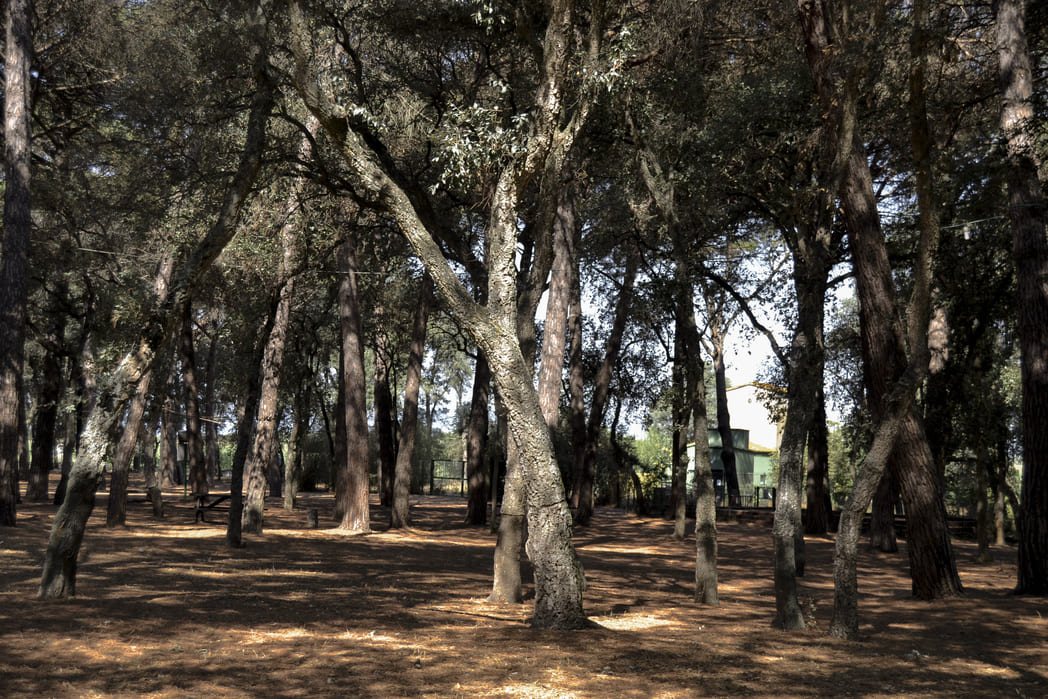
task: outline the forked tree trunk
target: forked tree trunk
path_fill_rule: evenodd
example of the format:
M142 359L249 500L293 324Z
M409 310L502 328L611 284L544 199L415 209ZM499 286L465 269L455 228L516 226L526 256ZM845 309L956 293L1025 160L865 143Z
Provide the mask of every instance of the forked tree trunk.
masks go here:
M1001 126L1006 139L1009 216L1013 233L1013 251L1016 267L1022 389L1022 445L1023 463L1022 502L1017 521L1019 535L1017 593L1048 595L1048 428L1048 322L1048 239L1046 235L1046 205L1043 188L1038 175L1039 162L1035 145L1036 125L1033 102L1033 83L1025 27L1026 0L997 0L997 38L1002 103Z
M341 279L338 291L342 352L341 380L345 390L343 411L338 418L345 424L345 461L335 466L340 473L337 496L341 513L340 528L355 533L370 532L368 432L366 416L366 382L362 331L357 281L357 266L354 241L350 239L338 246L336 254Z
M427 275L423 278L412 329L408 361L405 377L404 410L401 425L401 435L395 467L394 492L391 513L391 528L407 527L411 525L409 500L411 475L414 458L416 436L418 428L418 407L422 368L429 311L433 294L432 282Z

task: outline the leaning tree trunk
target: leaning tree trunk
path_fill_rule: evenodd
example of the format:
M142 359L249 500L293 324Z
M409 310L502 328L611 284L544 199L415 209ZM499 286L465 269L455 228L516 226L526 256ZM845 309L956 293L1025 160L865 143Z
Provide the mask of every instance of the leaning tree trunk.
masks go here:
M123 429L113 457L106 523L108 527L123 526L126 521L126 510L128 470L139 444L139 437L142 431L142 424L149 395L149 391L153 369L144 373L137 386L126 416ZM173 272L174 257L165 251L162 255L154 287L158 304L166 297ZM159 488L149 496L159 499Z
M272 105L274 92L269 78L267 56L259 49L253 61L258 88L251 103L246 142L237 171L227 191L217 218L208 233L186 260L163 303L154 310L135 346L98 387L98 395L84 431L83 447L71 471L65 500L55 516L44 559L39 598L60 598L75 595L77 560L87 520L93 508L96 489L110 451L112 435L143 374L152 368L158 350L172 334L190 297L211 265L235 234L240 211L258 172L265 143L265 128Z
M254 441L254 428L260 400L262 377L262 361L274 319L274 313L269 313L253 349L248 366L252 367L243 392L237 427L237 440L231 464L230 487L230 508L227 523L226 542L229 547L236 548L243 546L242 529L244 504L243 491L245 467L248 455Z
M422 281L411 336L408 363L405 374L404 410L401 425L401 433L395 468L394 488L391 512L391 528L410 527L410 486L412 466L414 460L415 444L418 425L418 407L422 368L428 318L433 292L432 283L427 274Z
M1022 390L1022 443L1023 463L1022 502L1017 521L1019 536L1017 594L1048 594L1048 428L1048 325L1048 239L1046 235L1046 203L1038 174L1031 66L1025 31L1025 0L997 0L997 37L1002 103L1001 126L1006 139L1009 215L1013 233L1013 250L1016 266Z
M3 239L0 245L0 325L4 330L0 334L0 526L14 526L16 522L17 480L20 450L19 441L19 406L22 400L24 351L26 333L28 254L32 222L30 206L31 90L30 67L33 53L32 34L33 9L31 0L8 0L6 17L4 127L4 174L5 178Z

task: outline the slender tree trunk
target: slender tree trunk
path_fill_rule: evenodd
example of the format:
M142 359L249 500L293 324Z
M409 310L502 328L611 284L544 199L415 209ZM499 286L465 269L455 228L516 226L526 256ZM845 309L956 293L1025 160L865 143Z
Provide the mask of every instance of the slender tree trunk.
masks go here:
M393 398L390 387L390 372L392 357L388 336L383 327L384 309L379 308L374 311L376 318L374 334L374 372L373 381L375 438L378 452L379 486L380 503L384 506L393 505L395 475L398 458L394 440Z
M305 439L309 431L311 416L310 407L312 390L310 386L313 376L307 375L300 383L295 393L294 424L289 440L290 452L290 458L286 461L284 479L285 483L284 496L284 507L288 512L295 509L303 472Z
M686 535L687 473L687 459L685 426L689 416L686 361L684 338L687 309L693 308L688 296L691 286L681 281L675 306L674 353L672 373L674 390L672 413L673 417L671 456L671 487L668 517L674 521L674 539L683 540Z
M580 473L584 467L586 452L585 375L583 363L583 316L581 300L581 285L580 276L576 267L572 276L569 303L569 313L568 320L570 336L568 352L568 382L572 453L572 474ZM576 247L581 241L576 237Z
M203 401L203 410L206 414L206 419L203 419L204 439L207 478L210 484L221 480L221 467L218 440L218 427L214 418L215 414L215 397L221 329L221 315L213 308L209 315L208 326L211 332L211 340L207 356L205 375L206 375L206 384Z
M244 505L243 489L244 483L245 465L254 441L254 430L260 401L263 367L263 359L274 320L274 314L269 313L251 355L249 366L253 368L247 380L238 414L237 439L231 466L230 485L230 509L227 523L226 542L228 547L237 548L243 546L242 532Z
M182 484L182 478L177 453L179 422L173 395L175 379L175 373L173 369L169 372L164 391L164 398L162 409L160 457L161 461L161 482L163 487L171 487Z
M490 371L483 353L478 351L474 374L467 438L467 470L468 486L467 523L474 525L483 525L487 518L488 496L487 467L486 463L489 422L490 384ZM493 493L497 483L493 481L490 487Z
M41 364L40 386L34 420L31 464L27 482L26 499L31 502L42 502L48 499L48 482L49 474L54 465L54 451L58 413L62 390L62 371L61 364L55 350L60 340L61 327L56 323L49 336L48 344L52 346L46 348Z
M339 417L345 424L346 444L345 461L337 466L341 473L341 488L337 493L342 513L340 528L353 532L365 533L370 531L368 433L366 417L366 382L362 333L357 282L357 266L354 240L346 240L337 249L338 268L341 276L339 291L339 307L342 344L343 348L342 381L345 388L344 412Z
M139 439L146 407L153 369L144 373L135 390L113 458L109 496L107 506L107 527L124 526L126 520L126 509L128 469L139 444ZM154 287L158 303L163 301L166 296L173 272L174 259L172 255L166 253L162 255ZM155 496L159 497L159 488Z
M639 263L639 253L632 243L628 243L627 258L612 325L606 344L605 355L594 382L587 428L586 448L583 467L576 477L575 524L584 526L588 524L593 514L597 456L600 434L615 366L618 360L634 295L634 285Z
M806 488L806 511L805 534L812 536L825 537L830 529L832 506L830 498L828 457L828 441L822 366L818 366L819 376L811 424L809 429L807 446L808 462Z
M4 330L0 335L0 526L15 526L19 453L19 408L23 394L24 345L26 334L28 259L31 226L30 179L31 135L30 127L31 105L30 67L33 55L32 30L33 6L31 0L8 0L6 16L4 111L4 222L0 261L0 325Z
M194 326L191 300L185 306L182 317L182 324L179 347L182 367L183 387L187 431L186 449L187 475L190 493L198 495L209 493L208 476L204 459L200 414L199 391L197 379L193 326ZM143 378L150 373L146 372Z
M715 378L717 428L722 444L720 456L724 469L724 475L728 493L728 502L730 507L740 507L742 504L737 471L736 459L727 392L726 368L724 358L724 349L726 329L716 324L710 329L718 331L713 333L712 341L713 351L712 355Z
M91 411L84 432L84 446L70 474L66 498L55 516L44 559L39 598L60 598L75 595L77 560L87 520L93 508L95 491L111 447L111 437L143 374L152 368L158 351L172 334L185 306L212 264L234 235L241 207L249 193L261 163L261 157L265 142L265 128L273 101L273 90L269 80L267 56L259 49L252 62L259 85L251 104L246 141L237 171L227 191L216 221L186 261L163 303L155 309L133 348L98 387L99 398Z
M1044 429L1048 422L1048 239L1046 235L1046 205L1042 184L1038 177L1039 162L1035 145L1035 124L1032 74L1025 28L1026 0L997 0L997 38L1002 102L1001 127L1006 139L1009 215L1013 233L1013 252L1016 266L1022 389L1022 453L1023 457L1022 502L1017 521L1019 535L1017 593L1048 595L1048 430Z
M411 523L410 516L410 487L412 464L414 460L415 443L418 426L418 404L429 309L432 302L433 292L432 282L427 274L422 280L418 303L413 325L405 379L404 412L402 417L400 442L395 467L394 494L391 512L391 528L409 527Z

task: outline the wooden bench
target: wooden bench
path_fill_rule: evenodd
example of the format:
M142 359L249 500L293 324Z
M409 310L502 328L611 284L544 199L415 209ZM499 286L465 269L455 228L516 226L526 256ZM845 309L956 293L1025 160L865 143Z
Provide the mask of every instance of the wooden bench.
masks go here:
M209 501L210 494L206 493L195 493L191 496L195 499L195 517L194 522L206 522L205 514L207 510L214 510L220 504L230 499L231 495L227 494L219 495L213 500ZM218 509L228 512L228 507Z

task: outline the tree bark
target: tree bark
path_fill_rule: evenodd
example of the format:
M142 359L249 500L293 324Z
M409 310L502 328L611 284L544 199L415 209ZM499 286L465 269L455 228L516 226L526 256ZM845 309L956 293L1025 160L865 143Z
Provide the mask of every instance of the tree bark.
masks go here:
M269 313L252 352L249 366L253 368L247 380L238 416L237 441L231 465L230 486L230 510L227 522L226 541L228 547L237 548L243 546L242 531L244 504L243 491L245 467L249 452L254 442L254 430L260 400L263 366L263 358L274 320L274 313Z
M4 330L0 335L0 526L15 526L18 494L17 480L20 453L19 436L19 408L23 394L24 348L26 333L28 261L31 228L30 173L31 141L31 85L30 68L33 55L32 30L33 6L31 0L8 0L6 18L4 109L4 221L0 261L0 325Z
M144 373L152 368L157 352L172 334L185 306L203 278L204 274L234 235L241 208L249 193L261 163L261 157L265 142L265 129L274 94L268 74L267 56L259 49L252 61L258 87L251 104L245 145L238 168L226 193L219 214L207 234L187 259L163 303L155 308L134 347L98 386L98 397L88 419L84 432L84 445L70 474L66 498L55 516L44 560L39 598L60 598L74 595L78 556L87 520L93 508L95 491L109 453L113 431Z
M722 444L720 456L724 469L724 475L728 498L729 507L741 507L742 501L738 479L736 460L727 392L726 368L724 358L724 350L726 330L720 323L711 323L711 342L713 349L712 356L715 379L717 428Z
M423 357L424 353L429 309L432 302L433 290L432 283L428 276L424 276L422 282L412 330L405 380L404 409L401 425L401 433L395 468L394 491L391 512L391 528L411 527L409 496L412 466L414 459L415 444L418 427L418 407Z
M364 364L363 338L360 316L355 245L351 238L338 245L336 253L340 276L339 305L341 340L343 346L341 380L345 390L343 412L339 417L345 424L345 461L337 465L341 475L337 494L342 514L340 528L355 533L370 532L368 431L366 415L366 378Z
M1016 593L1048 595L1048 430L1044 429L1048 421L1048 239L1046 235L1046 204L1038 172L1039 163L1036 149L1031 65L1025 30L1026 4L1024 0L997 0L997 39L1002 103L1001 128L1007 140L1007 179L1017 285L1022 391L1022 443L1023 465L1021 504L1017 519L1019 542Z

